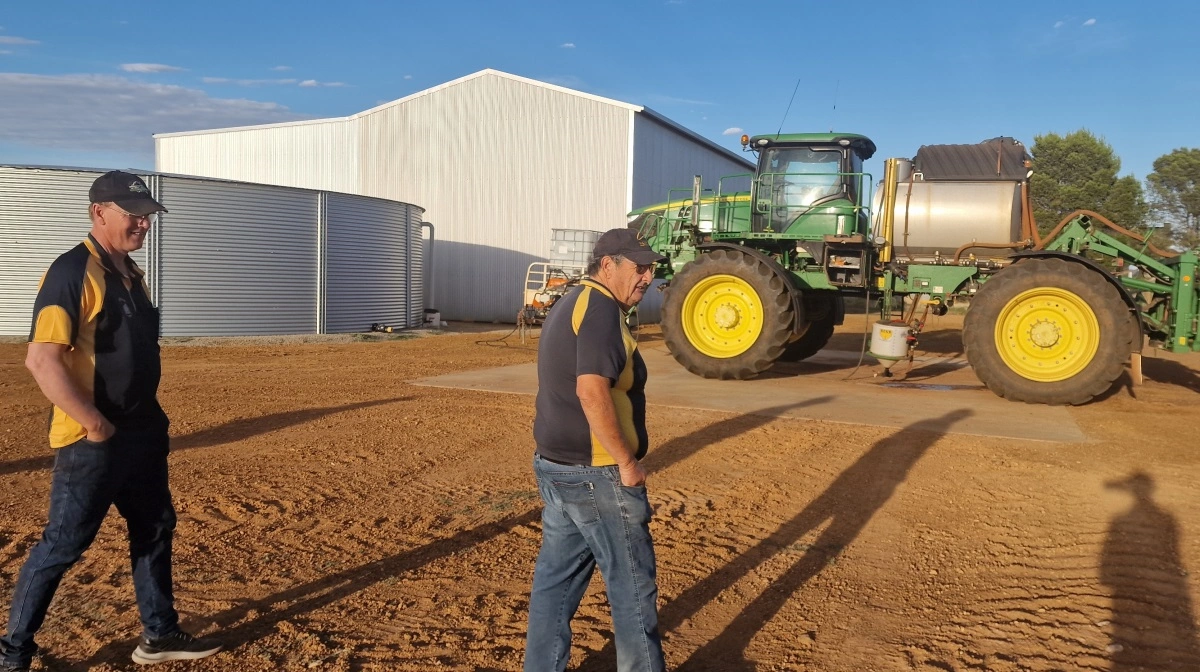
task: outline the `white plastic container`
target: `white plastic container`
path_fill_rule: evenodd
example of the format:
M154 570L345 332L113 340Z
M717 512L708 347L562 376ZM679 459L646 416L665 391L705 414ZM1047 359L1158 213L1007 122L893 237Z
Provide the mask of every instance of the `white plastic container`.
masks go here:
M897 361L907 359L909 354L909 346L908 337L911 330L909 326L902 322L879 320L873 326L869 354L880 360L885 369L889 369Z

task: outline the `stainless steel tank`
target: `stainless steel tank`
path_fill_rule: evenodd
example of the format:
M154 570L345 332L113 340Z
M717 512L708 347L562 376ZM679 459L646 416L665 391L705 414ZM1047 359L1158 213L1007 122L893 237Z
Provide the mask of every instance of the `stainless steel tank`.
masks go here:
M951 181L926 182L919 180L900 182L897 191L894 231L894 259L904 260L910 257L927 260L939 252L942 257L952 256L957 248L967 243L1004 243L1021 240L1021 197L1019 183L998 181L981 182ZM882 189L877 189L872 211L879 212ZM1000 251L970 250L978 255L1002 253Z

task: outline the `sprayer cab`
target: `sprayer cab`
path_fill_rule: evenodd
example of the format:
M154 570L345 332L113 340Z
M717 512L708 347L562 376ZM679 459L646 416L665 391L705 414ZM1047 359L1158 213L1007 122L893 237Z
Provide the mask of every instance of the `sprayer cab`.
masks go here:
M783 134L742 138L743 147L758 153L758 163L752 187L751 229L757 233L774 233L801 240L818 240L827 235L844 235L867 234L870 179L863 171L863 163L875 153L875 143L861 134Z

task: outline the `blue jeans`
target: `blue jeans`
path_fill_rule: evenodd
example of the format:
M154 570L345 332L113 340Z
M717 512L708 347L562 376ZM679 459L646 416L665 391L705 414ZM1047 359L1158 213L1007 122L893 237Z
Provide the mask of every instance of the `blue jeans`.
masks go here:
M37 651L34 636L42 624L55 591L67 570L76 563L93 541L111 505L115 504L127 524L134 588L145 635L157 638L178 630L178 617L172 603L171 550L176 518L168 485L168 437L165 430L121 430L108 441L96 444L85 439L57 450L52 476L48 522L41 538L33 547L17 578L6 634L0 641L0 660L12 664L28 663Z
M543 533L541 549L536 562L529 608L529 621L524 672L564 671L568 662L572 634L570 622L586 590L595 567L600 567L612 613L618 670L622 672L660 672L665 668L658 626L655 556L648 525L652 514L644 487L623 487L616 467L563 466L534 456L534 469L544 506L542 515Z

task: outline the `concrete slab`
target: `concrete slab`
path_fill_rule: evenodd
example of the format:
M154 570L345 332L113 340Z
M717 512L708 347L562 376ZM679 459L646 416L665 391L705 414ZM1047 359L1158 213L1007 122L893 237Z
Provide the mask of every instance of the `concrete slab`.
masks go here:
M871 376L881 370L869 356L851 381L843 379L859 360L859 353L824 351L803 363L777 366L763 376L749 381L720 381L703 379L683 369L662 346L642 349L650 373L646 396L652 405L901 428L922 420L933 420L957 410L970 409L973 414L954 423L951 433L1059 442L1080 442L1088 440L1065 408L1009 402L989 392L972 376L960 375L967 362L951 357L918 357L912 373L906 380ZM537 388L535 363L443 375L409 382L423 386L535 395Z

